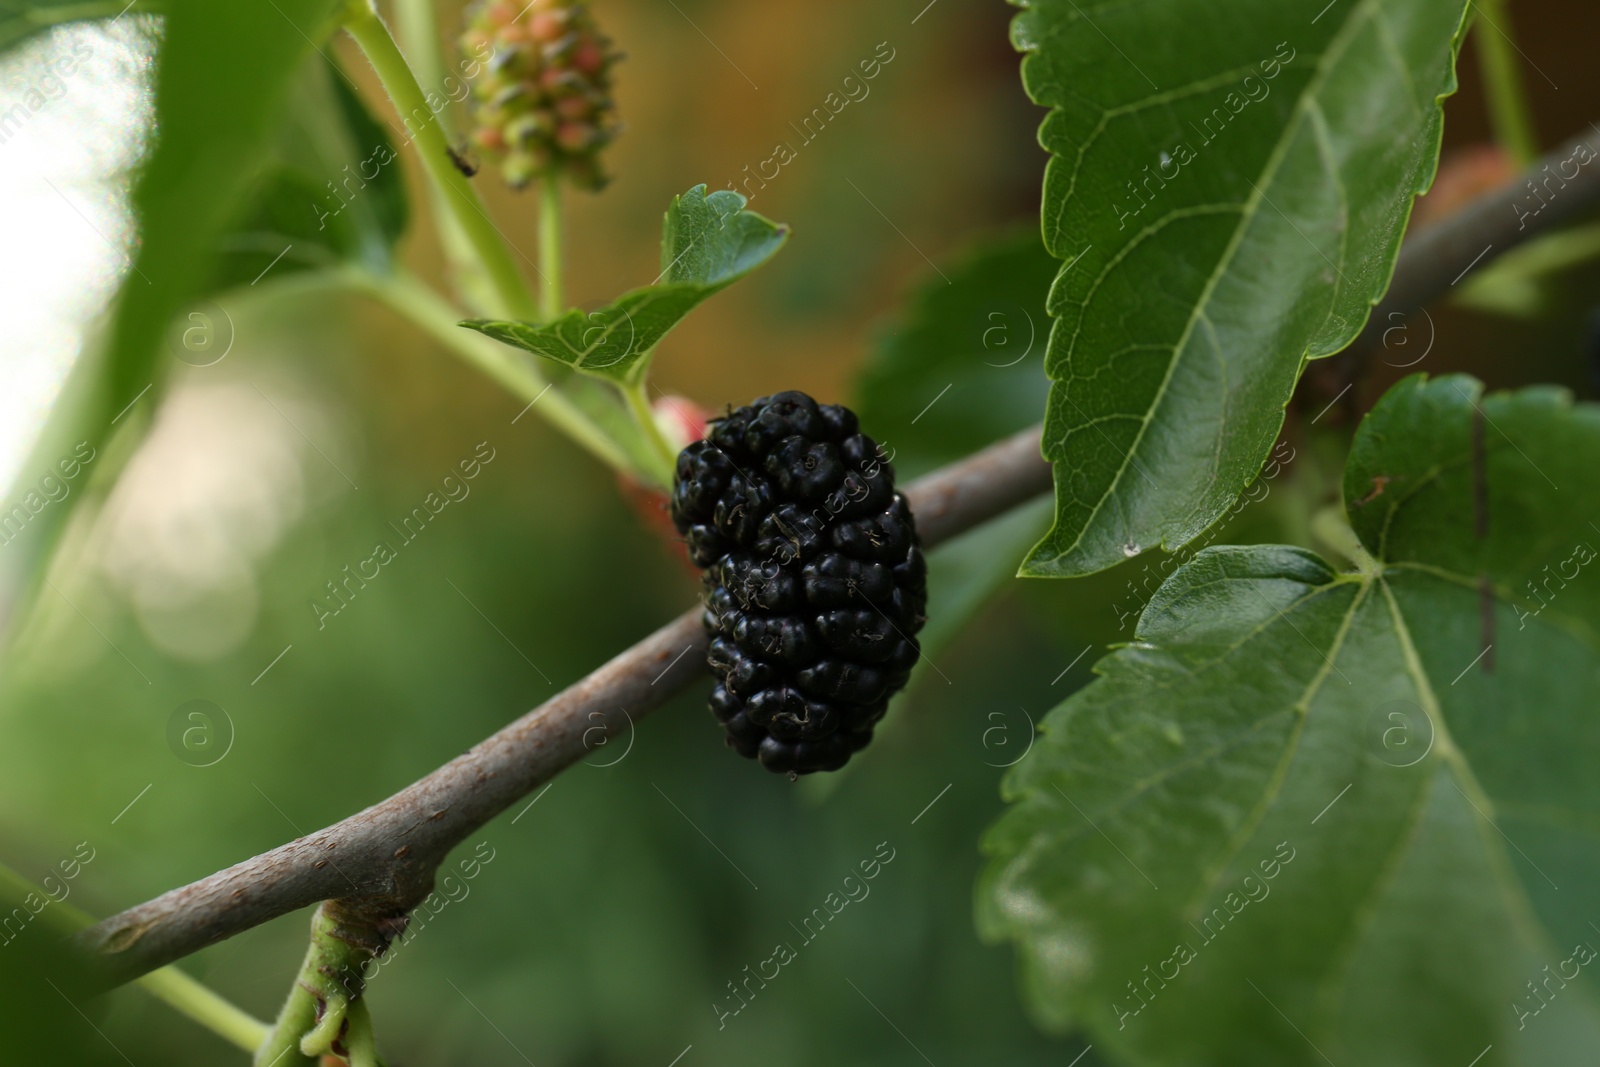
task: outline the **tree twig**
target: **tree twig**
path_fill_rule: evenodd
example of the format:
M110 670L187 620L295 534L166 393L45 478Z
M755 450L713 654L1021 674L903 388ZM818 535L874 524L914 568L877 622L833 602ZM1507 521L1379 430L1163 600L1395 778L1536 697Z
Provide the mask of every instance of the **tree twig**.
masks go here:
M78 936L78 943L96 954L97 970L108 985L126 981L289 912L332 898L346 915L378 923L402 917L431 891L434 873L451 849L520 799L590 753L597 742L594 728L603 723L608 735L619 732L703 677L706 642L698 607L683 614L488 739L388 799L342 821L105 920ZM1049 490L1051 469L1040 456L1040 430L1036 426L917 481L906 489L924 546L934 547Z

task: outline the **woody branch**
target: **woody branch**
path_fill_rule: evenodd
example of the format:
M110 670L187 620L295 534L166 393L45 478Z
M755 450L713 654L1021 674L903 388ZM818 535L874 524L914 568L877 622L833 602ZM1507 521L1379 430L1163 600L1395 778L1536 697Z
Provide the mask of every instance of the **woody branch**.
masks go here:
M340 913L375 928L407 913L430 893L435 871L452 848L518 800L591 752L597 724L612 735L656 708L703 676L707 642L698 607L682 614L611 661L460 756L386 800L340 822L117 915L82 933L78 941L97 954L98 970L108 983L123 982L281 915L326 900L335 900ZM1050 489L1050 470L1040 457L1038 429L1034 427L911 484L906 490L925 546L933 547Z
M378 925L401 919L431 891L435 872L451 849L508 807L590 752L584 736L601 721L609 735L658 707L702 676L707 641L696 608L686 612L472 749L387 799L349 818L111 917L77 936L105 985L124 982L289 912L331 899L342 914ZM1388 310L1411 311L1442 294L1468 272L1600 202L1600 166L1589 165L1600 152L1600 127L1540 159L1515 185L1486 195L1408 241L1401 253L1389 295L1374 313L1367 333L1381 332ZM1051 469L1040 457L1040 427L1033 427L915 482L906 490L923 542L932 548L1047 491ZM1524 210L1529 182L1543 183L1553 170L1565 182L1537 214Z

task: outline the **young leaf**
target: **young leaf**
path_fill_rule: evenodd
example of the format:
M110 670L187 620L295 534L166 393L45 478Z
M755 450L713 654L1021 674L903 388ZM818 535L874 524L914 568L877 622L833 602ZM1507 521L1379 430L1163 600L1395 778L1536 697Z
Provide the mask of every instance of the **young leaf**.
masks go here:
M470 320L461 325L594 376L625 385L637 384L646 372L652 348L696 305L766 262L787 241L788 229L744 208L745 197L728 189L708 193L702 184L675 198L664 219L661 275L654 284L628 292L609 305L592 312L572 310L545 325L514 321Z
M895 449L897 469L914 474L964 457L1037 421L1039 408L1048 390L1042 360L1048 326L1044 301L1059 265L1043 247L1036 231L1031 230L984 244L961 263L947 269L948 279L936 278L913 295L905 323L886 335L862 372L856 391L862 423L880 443Z
M1015 804L990 831L978 908L985 933L1018 940L1028 998L1046 1023L1086 1025L1106 1047L1139 1064L1325 1065L1586 1063L1600 1035L1593 977L1578 974L1597 959L1590 887L1600 875L1593 835L1600 824L1600 724L1593 707L1600 662L1600 535L1591 503L1600 495L1600 410L1547 388L1485 398L1472 378L1408 379L1393 388L1363 424L1345 474L1346 509L1370 561L1345 574L1304 550L1277 546L1210 548L1172 576L1142 615L1136 641L1100 662L1098 679L1049 715L1041 742L1005 783Z
M1053 327L1045 366L1054 384L1046 413L1045 449L1056 468L1057 523L1025 565L1032 576L1076 576L1102 569L1158 544L1175 549L1211 526L1254 477L1275 439L1304 358L1333 354L1354 339L1388 282L1412 199L1431 182L1439 149L1442 98L1455 89L1454 60L1463 28L1464 0L1347 0L1318 11L1276 0L1082 5L1071 0L1027 0L1013 27L1029 95L1053 109L1040 130L1050 153L1043 207L1044 242L1065 263L1050 298Z

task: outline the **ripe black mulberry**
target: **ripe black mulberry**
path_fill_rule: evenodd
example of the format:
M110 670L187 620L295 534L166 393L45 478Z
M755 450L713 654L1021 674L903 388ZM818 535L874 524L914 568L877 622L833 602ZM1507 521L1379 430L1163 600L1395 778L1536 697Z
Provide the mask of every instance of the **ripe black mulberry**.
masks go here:
M773 771L795 775L838 768L868 743L893 694L903 688L920 653L915 635L925 622L926 568L907 501L894 487L893 469L876 443L858 430L856 415L840 405L820 405L804 393L789 391L762 398L710 423L706 438L683 449L678 458L670 512L706 587L704 623L711 640L708 662L718 679L709 701L731 747Z

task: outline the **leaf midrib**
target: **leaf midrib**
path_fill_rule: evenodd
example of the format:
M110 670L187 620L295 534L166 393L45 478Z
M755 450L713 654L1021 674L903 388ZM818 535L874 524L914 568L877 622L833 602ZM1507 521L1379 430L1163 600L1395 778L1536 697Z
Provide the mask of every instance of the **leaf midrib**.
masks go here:
M1076 550L1083 542L1096 518L1121 484L1171 383L1183 350L1194 330L1198 315L1202 314L1227 268L1231 266L1245 235L1265 196L1262 184L1252 183L1253 189L1240 208L1240 217L1229 242L1190 313L1183 332L1172 346L1172 355L1160 385L1141 419L1141 425L1101 498L1095 503L1073 542L1058 553L1056 559ZM1345 24L1329 41L1302 93L1296 99L1293 115L1285 124L1259 176L1267 186L1273 181L1307 113L1308 101L1314 101L1325 84L1331 68L1344 53L1356 33L1356 28L1371 16L1378 0L1362 0L1352 10ZM1069 343L1068 353L1075 351L1084 316L1078 315ZM1117 260L1113 259L1101 273L1090 290L1091 295ZM1168 542L1163 534L1161 544L1164 549Z
M1408 624L1389 583L1380 576L1373 579L1381 588L1402 654L1405 669L1432 725L1441 768L1452 773L1473 811L1472 817L1509 917L1529 952L1554 951L1554 942L1535 913L1522 882L1511 865L1505 846L1484 831L1501 832L1493 821L1494 804L1453 739L1438 696L1417 652ZM1374 880L1358 911L1364 913L1364 922L1352 922L1350 938L1340 966L1330 967L1323 989L1316 994L1315 1002L1323 1004L1310 1027L1330 1043L1343 1047L1337 1024L1350 989L1351 968L1385 896L1394 883L1412 845L1433 788L1433 773L1419 788L1408 833L1397 838L1393 864ZM1593 1005L1594 997L1585 989L1579 994Z

